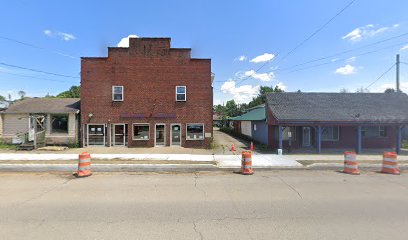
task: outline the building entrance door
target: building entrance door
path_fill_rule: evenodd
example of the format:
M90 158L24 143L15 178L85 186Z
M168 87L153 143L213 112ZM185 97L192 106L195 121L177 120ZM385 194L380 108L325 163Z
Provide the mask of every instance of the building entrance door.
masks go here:
M105 125L103 124L90 124L87 129L88 131L88 139L87 145L90 146L104 146L105 144Z
M112 140L113 146L125 146L126 140L126 129L125 124L113 124L113 138Z
M311 145L311 131L310 127L303 127L303 147L310 147Z
M172 124L171 127L171 146L181 146L181 125L179 124Z
M165 124L156 124L155 127L155 146L165 146L165 141L166 137L165 130Z

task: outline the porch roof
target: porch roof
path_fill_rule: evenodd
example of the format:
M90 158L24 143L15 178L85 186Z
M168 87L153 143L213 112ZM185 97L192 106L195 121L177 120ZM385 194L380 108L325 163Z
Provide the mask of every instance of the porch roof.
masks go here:
M50 113L78 113L80 108L80 98L28 98L23 100L15 102L14 104L10 105L10 107L2 113Z
M249 109L249 111L243 115L230 118L230 120L235 121L261 121L266 119L265 110L265 105L260 105Z
M300 123L305 122L322 123L359 123L404 124L408 123L408 96L403 93L311 93L286 92L282 93L270 93L266 96L268 109L279 123Z

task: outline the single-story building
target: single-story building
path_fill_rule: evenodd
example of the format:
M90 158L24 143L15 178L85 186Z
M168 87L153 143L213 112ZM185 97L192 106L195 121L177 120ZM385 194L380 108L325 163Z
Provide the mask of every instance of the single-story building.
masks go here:
M296 93L283 92L285 93L269 93L266 97L266 103L269 143L270 148L315 149L319 154L322 148L332 148L355 149L359 154L363 149L376 148L394 148L399 153L401 145L401 133L404 126L408 124L408 96L403 93Z
M249 137L255 142L263 144L268 145L268 125L266 121L265 105L260 105L255 107L248 109L248 112L240 116L230 118L233 124L234 131L242 134Z
M6 110L9 106L11 102L9 101L2 100L1 102L0 100L0 113ZM2 119L0 116L0 139L2 136Z
M25 143L34 141L35 132L44 132L45 138L45 144L50 145L66 145L78 143L79 131L79 122L80 102L79 98L29 98L15 102L6 110L0 113L3 123L2 130L3 134L2 138L5 143Z

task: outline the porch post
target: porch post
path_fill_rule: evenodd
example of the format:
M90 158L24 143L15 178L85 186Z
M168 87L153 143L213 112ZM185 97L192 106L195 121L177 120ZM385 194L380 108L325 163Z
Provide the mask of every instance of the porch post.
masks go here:
M278 127L279 143L279 149L283 149L283 138L282 127L280 124Z
M361 153L362 145L362 139L361 126L358 126L357 141L357 147L356 151L358 154Z
M317 143L317 145L316 143L317 153L321 153L321 126L317 126L316 131L317 129L317 135L316 139Z
M398 153L400 153L401 145L401 126L397 126L396 139L396 151L395 149L396 153L400 154Z

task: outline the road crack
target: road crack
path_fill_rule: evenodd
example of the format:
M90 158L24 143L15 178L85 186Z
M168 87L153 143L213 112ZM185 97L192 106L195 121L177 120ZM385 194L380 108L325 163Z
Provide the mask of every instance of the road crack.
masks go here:
M197 222L195 221L193 221L193 228L196 233L199 234L201 240L205 239L203 238L203 234L197 229Z
M197 180L199 177L197 172L195 172L194 175L194 187L203 193L206 198L207 196L207 195L206 191L202 189L197 186L198 184Z
M303 200L303 198L299 191L291 185L282 179L281 177L277 176L275 177L277 178L283 183L293 190L299 197L299 198Z
M55 186L33 197L28 199L25 201L17 205L23 205L30 202L38 199L51 192L55 190L57 190L61 188L67 184L73 179L68 179L62 183Z

